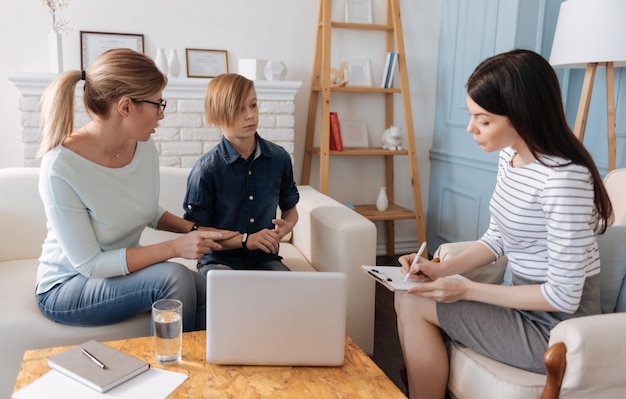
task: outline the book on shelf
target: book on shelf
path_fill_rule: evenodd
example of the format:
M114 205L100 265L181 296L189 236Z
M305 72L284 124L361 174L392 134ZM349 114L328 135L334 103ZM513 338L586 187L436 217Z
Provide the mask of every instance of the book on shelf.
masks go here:
M386 85L385 88L391 88L393 85L393 80L397 67L398 57L398 53L394 52L392 52L390 65L387 77Z
M388 72L391 64L391 60L392 52L387 52L383 71L381 84L381 88L386 88L388 77Z
M381 88L391 88L393 84L393 78L395 74L395 70L397 69L397 65L398 55L396 52L388 52L386 58L384 71L382 79L382 83Z
M330 124L330 150L339 151L343 151L343 145L341 136L341 132L340 125L337 112L329 112Z
M68 350L48 358L48 366L53 369L99 392L104 393L149 369L149 363L100 343L95 340L91 340Z

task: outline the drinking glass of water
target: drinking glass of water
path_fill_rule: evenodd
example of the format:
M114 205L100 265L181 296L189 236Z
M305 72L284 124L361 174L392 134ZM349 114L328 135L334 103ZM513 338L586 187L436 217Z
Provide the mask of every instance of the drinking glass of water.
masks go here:
M152 315L154 331L155 353L157 362L161 364L172 364L180 362L182 349L182 309L183 305L181 301L174 299L162 299L153 303L152 310Z

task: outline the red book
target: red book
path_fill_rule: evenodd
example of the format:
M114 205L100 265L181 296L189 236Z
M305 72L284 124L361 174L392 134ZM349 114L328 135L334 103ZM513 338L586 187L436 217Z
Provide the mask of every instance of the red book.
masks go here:
M343 146L339 121L337 112L330 112L330 150L343 151Z

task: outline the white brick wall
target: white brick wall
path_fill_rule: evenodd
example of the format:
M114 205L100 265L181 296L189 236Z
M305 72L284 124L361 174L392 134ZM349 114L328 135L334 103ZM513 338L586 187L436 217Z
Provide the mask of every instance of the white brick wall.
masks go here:
M153 136L160 154L160 164L166 166L191 167L199 157L218 143L221 137L219 129L207 125L204 118L204 91L209 79L170 78L164 96L168 101L166 116ZM295 95L302 82L290 82L256 81L255 85L259 102L259 123L258 132L264 138L281 145L291 156L293 162L295 127ZM40 162L36 155L41 140L39 102L40 97L55 75L43 74L13 74L8 77L20 91L21 97L18 107L20 114L24 166L38 166ZM82 86L76 89L75 105L76 109L75 125L80 126L89 120L81 100Z

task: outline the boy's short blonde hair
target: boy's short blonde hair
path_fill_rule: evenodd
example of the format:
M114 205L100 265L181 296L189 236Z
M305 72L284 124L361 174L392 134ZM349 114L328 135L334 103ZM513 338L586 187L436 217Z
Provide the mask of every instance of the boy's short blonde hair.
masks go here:
M219 75L211 80L208 85L205 94L205 110L206 120L209 125L222 126L232 126L241 111L245 100L251 90L254 90L254 83L250 80L238 74L230 73Z

